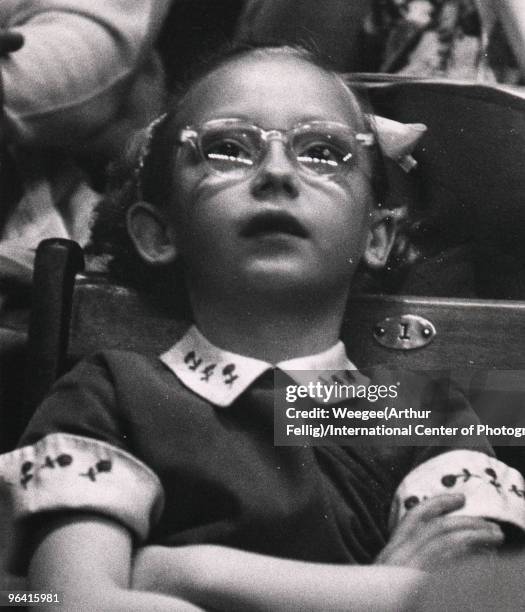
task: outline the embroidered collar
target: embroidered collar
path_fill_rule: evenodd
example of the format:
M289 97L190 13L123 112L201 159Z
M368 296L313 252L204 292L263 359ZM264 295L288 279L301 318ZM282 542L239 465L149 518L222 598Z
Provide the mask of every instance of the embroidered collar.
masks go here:
M198 395L218 406L228 407L263 373L275 367L270 363L223 350L210 343L193 325L180 340L170 349L160 356L161 361L190 389ZM344 344L340 341L331 348L318 354L293 359L281 362L275 366L286 373L298 384L305 385L311 382L325 381L328 373L334 382L343 377L365 384L369 382L367 378L359 373L346 354Z

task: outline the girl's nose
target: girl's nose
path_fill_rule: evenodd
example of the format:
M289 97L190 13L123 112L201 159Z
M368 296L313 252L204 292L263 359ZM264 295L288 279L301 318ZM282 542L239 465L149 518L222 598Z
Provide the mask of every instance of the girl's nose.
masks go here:
M279 194L284 194L288 197L293 198L297 197L299 193L297 171L297 167L289 156L286 147L285 143L280 140L269 140L266 153L260 163L258 170L252 180L251 188L254 196L259 198L263 198L268 195Z

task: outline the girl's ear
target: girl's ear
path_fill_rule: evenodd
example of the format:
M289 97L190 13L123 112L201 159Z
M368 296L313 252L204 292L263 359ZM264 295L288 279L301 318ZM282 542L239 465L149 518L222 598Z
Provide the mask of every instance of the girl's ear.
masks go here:
M134 204L128 209L126 220L128 233L138 253L145 262L155 265L162 265L172 263L178 254L172 229L160 211L150 203L141 201Z
M405 212L400 209L392 210L384 208L376 208L371 212L372 220L368 235L365 250L363 256L363 260L368 267L372 269L380 269L385 266L389 256L395 240L398 222L400 218L404 217Z

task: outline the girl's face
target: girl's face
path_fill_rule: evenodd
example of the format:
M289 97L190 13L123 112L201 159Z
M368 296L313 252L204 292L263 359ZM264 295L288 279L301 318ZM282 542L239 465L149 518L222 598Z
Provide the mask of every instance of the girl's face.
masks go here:
M363 252L378 253L377 223L373 221L374 203L369 181L370 167L366 154L359 153L355 164L345 178L327 178L301 172L287 153L284 143L278 140L270 140L266 154L254 173L242 178L218 176L210 172L189 143L176 148L173 170L173 201L170 211L173 234L177 251L184 259L188 272L190 291L276 291L305 289L330 292L346 290ZM289 56L265 57L252 55L232 62L212 73L191 90L178 117L178 125L198 126L215 119L240 119L267 130L287 130L312 120L338 122L351 127L356 133L363 131L362 118L355 117L349 91L331 75L299 58Z

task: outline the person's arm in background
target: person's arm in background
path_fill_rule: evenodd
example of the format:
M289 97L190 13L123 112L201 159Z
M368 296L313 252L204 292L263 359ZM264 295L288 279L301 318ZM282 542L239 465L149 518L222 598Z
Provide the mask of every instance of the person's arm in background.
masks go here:
M521 73L521 80L525 83L525 3L521 0L500 0L497 2L490 3L499 18L505 30L510 46L513 51Z
M364 62L368 59L363 55L361 34L364 20L370 11L374 0L248 0L244 11L239 20L236 39L240 41L260 43L269 41L304 45L312 47L331 59L339 71L349 71L374 70Z
M104 135L104 143L97 143L97 138L112 121L139 122L151 105L158 106L160 102L152 89L155 84L159 90L159 65L154 64L151 48L169 8L170 0L9 0L2 0L0 7L0 26L23 34L25 43L22 49L0 60L4 83L6 115L14 142L33 147L47 146L88 147L95 150L102 150L115 140L115 131ZM138 88L136 74L142 72L143 89L149 90L149 96Z

